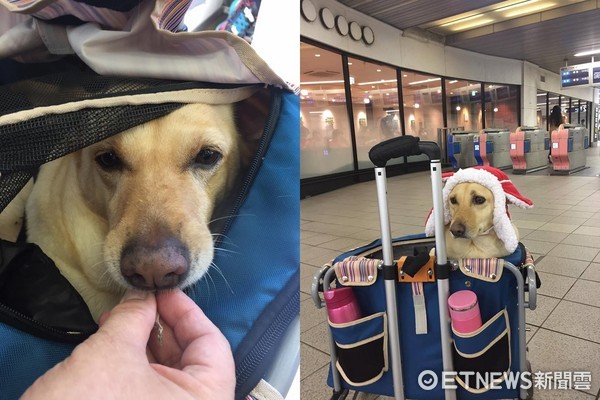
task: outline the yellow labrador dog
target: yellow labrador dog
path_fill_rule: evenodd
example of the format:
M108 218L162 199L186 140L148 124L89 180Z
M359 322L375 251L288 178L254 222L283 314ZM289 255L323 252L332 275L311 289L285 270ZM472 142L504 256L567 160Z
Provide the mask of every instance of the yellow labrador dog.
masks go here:
M507 256L515 252L519 246L519 232L511 220L508 211L508 205L514 205L520 208L528 209L533 207L533 202L519 192L510 179L502 170L489 166L477 166L443 174L442 178L445 182L442 190L443 202L443 220L447 254L450 259L477 258L495 258ZM425 232L427 236L435 236L435 219L431 211L426 219Z
M235 180L240 160L240 142L234 119L233 105L188 104L163 117L135 127L110 138L42 166L26 203L28 241L38 244L82 296L95 319L115 305L127 287L143 290L156 290L188 286L202 277L210 267L213 257L213 239L208 227L212 211Z
M497 235L494 229L494 214L495 200L492 191L479 183L471 182L464 182L456 185L449 193L447 206L451 217L450 223L446 225L445 232L447 255L451 259L474 258L496 258L508 256L511 252L506 249L505 244ZM518 230L513 224L514 233L518 239Z

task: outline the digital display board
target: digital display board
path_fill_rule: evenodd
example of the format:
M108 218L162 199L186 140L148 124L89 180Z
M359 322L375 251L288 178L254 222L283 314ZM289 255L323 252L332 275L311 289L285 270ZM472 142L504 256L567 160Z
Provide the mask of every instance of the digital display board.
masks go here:
M594 67L593 70L592 80L593 84L600 84L600 67Z
M586 66L575 66L571 67L567 67L561 68L561 87L571 87L575 86L588 85L590 82L589 78L590 72L590 68Z

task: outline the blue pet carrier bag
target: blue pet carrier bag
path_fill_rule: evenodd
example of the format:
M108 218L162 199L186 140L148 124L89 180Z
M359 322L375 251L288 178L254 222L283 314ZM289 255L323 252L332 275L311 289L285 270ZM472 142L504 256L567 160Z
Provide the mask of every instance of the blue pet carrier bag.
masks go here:
M147 23L151 33L165 39L155 44L166 46L153 55L146 47L141 53L141 59L149 58L148 69L129 66L129 73L142 75L120 75L123 64L113 62L116 71L112 74L102 69L111 64L88 49L84 51L72 40L72 50L48 45L47 38L61 40L77 28L82 33L114 34L82 19L80 15L56 15L64 10L59 6L25 8L31 4L23 4L23 9L33 15L40 31L56 33L43 38L52 57L40 57L44 62L22 62L28 57L0 60L0 120L0 143L0 211L4 209L42 164L124 130L111 127L117 122L125 129L164 115L185 103L216 97L221 102L243 104L262 118L260 132L250 132L256 148L237 188L211 228L216 235L214 263L219 269L186 290L230 341L236 366L236 398L248 398L256 387L265 383L285 396L299 367L299 100L291 85L274 73L245 40L229 32L185 32L179 36ZM0 399L16 399L41 375L69 355L74 347L98 329L82 299L37 246L21 239L17 241L2 240L0 250ZM152 19L155 8L169 16L168 26L180 27L162 1L116 2L101 10L85 2L74 2L66 12L87 7L108 21L132 18L132 28L127 32L116 26L114 35L126 37L149 32L135 28L142 18ZM10 118L21 110L53 109L72 99L59 90L62 82L79 81L90 85L75 91L86 103L113 97L119 104L112 107L82 107L79 114L57 132L48 132L60 121L40 115L28 122ZM81 133L101 119L103 124L96 136L88 137ZM37 83L47 91L45 98L39 99L26 87L35 88ZM163 58L178 55L184 68ZM242 125L255 113L249 112L238 116ZM2 6L14 12L15 2L3 2ZM145 100L128 104L126 98L136 96ZM119 51L122 40L114 43L115 53ZM52 143L42 150L40 142ZM112 92L117 86L123 93ZM36 141L36 134L46 135ZM223 63L231 60L232 68ZM163 59L162 65L152 62Z

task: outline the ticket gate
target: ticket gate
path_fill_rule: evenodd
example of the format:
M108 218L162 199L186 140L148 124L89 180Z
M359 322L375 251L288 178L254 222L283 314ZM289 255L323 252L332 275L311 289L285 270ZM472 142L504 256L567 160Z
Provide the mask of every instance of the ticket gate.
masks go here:
M477 134L476 132L459 131L455 131L447 136L447 151L448 161L450 162L453 169L464 168L478 165L474 155L474 141Z
M579 171L586 168L585 139L588 134L586 127L577 125L563 124L556 130L551 133L551 144L552 148L551 152L552 164L552 169L551 174L556 175L565 175Z
M513 173L518 174L524 174L537 171L548 168L548 157L550 146L550 140L549 133L545 130L538 127L518 127L515 132L510 133L510 155L513 167Z
M507 169L512 167L512 161L510 155L510 131L507 129L482 129L474 139L474 155L478 165L483 166L491 166L500 169Z

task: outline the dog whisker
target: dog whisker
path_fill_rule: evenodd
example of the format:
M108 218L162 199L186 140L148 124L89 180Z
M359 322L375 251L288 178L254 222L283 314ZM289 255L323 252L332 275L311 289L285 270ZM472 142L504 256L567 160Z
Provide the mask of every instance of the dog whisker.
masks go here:
M238 254L240 254L240 252L233 250L227 249L220 247L214 249L215 253L219 252L220 253Z
M232 294L235 294L234 290L231 287L228 281L223 273L219 267L213 262L212 262L209 268L217 271L219 275L223 278L223 282L224 281L226 286ZM210 269L209 272L206 273L209 275L210 275ZM212 277L211 275L211 279L212 281ZM214 280L213 283L214 285Z
M239 217L248 217L257 216L254 214L233 214L235 215L224 216L218 217L210 220L209 223L210 224L214 223L214 222L226 219L231 219Z

